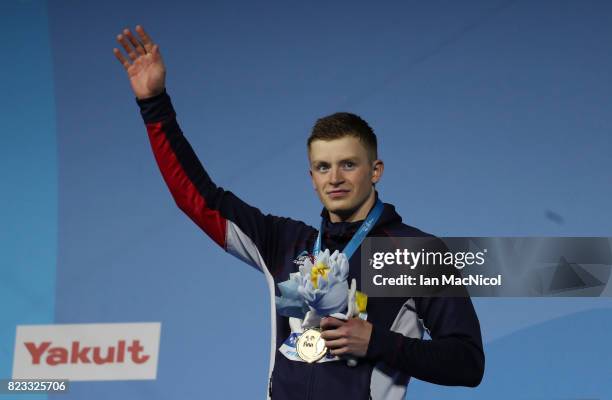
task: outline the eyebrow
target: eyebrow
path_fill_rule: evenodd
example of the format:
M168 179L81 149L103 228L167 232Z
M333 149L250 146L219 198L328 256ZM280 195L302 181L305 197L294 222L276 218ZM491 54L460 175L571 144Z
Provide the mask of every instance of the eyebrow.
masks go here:
M321 165L329 165L329 163L324 161L316 160L312 162L311 161L310 166L313 167Z
M342 163L349 162L357 163L358 161L358 157L354 156L355 157L350 157L343 159L339 160L338 163ZM331 164L327 161L319 160L315 160L310 164L313 165L319 165L323 164L327 165Z

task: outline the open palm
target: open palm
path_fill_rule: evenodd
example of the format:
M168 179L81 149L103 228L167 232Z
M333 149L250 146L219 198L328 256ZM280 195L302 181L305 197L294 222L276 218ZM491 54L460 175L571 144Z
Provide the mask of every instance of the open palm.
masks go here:
M120 50L116 48L113 49L114 54L127 72L132 88L137 98L142 99L154 96L162 92L165 86L165 67L159 49L158 45L154 44L151 39L141 26L136 26L136 32L138 33L140 41L136 40L133 34L127 29L117 36L117 41L120 43L127 54L127 59Z

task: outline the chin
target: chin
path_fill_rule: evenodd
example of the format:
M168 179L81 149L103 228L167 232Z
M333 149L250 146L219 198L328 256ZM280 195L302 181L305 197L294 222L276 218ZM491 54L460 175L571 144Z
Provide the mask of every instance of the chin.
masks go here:
M328 211L338 215L348 216L353 214L356 210L356 208L349 205L345 205L333 204L333 203L326 207Z
M347 212L355 208L351 206L350 201L347 201L347 199L342 199L340 200L328 200L326 206L326 207L329 211L336 212Z

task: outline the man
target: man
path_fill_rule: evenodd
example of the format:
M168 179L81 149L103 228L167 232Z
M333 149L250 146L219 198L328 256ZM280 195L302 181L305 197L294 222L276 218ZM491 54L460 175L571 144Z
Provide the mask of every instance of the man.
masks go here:
M313 186L324 206L321 229L316 229L298 221L264 214L213 183L180 130L170 99L165 90L165 69L159 49L141 27L136 26L139 40L127 29L116 38L127 54L127 59L119 49L112 50L127 72L144 120L158 166L178 206L222 248L263 272L269 286L272 310L272 339L268 396L274 399L402 399L410 376L437 384L475 386L481 381L484 369L484 358L478 321L469 298L369 298L361 316L342 319L327 317L320 321L321 337L330 352L315 362L306 362L295 346L305 320L281 313L279 286L317 253L319 244L321 249L345 251L354 240L364 221L372 221L368 236L431 236L403 223L392 205L380 202L374 185L382 178L384 163L378 159L376 137L369 125L355 114L340 113L319 119L308 141L308 153ZM360 271L359 251L347 256L350 262L348 278L359 283ZM422 340L426 328L433 340Z

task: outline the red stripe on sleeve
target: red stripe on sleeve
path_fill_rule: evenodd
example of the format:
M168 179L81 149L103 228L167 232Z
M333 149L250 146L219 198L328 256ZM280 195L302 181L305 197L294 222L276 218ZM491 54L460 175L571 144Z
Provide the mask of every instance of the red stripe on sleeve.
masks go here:
M178 206L182 210L222 248L226 249L226 238L227 220L220 215L219 210L213 210L207 207L206 201L189 178L173 150L166 136L161 122L146 124L153 152L163 177L170 191Z

